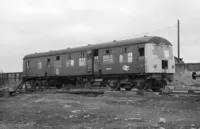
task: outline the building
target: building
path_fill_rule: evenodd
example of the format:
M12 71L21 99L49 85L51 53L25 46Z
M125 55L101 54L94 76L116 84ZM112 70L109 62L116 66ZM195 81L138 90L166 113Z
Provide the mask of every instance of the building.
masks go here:
M178 63L178 58L174 56L175 61L175 65L179 64ZM183 58L180 58L179 61L180 64L184 64Z

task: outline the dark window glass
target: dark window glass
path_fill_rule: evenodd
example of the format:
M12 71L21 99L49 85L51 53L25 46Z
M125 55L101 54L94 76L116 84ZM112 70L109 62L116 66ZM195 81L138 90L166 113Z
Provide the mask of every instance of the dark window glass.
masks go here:
M139 48L139 56L144 56L144 48Z
M60 60L60 56L56 56L56 60Z
M105 50L105 55L110 55L110 53L111 55L110 50Z

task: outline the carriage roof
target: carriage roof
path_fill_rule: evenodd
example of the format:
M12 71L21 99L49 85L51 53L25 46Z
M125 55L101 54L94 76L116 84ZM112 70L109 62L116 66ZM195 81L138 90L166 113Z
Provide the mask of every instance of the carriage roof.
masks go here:
M96 44L89 44L84 46L72 48L63 49L61 50L57 50L46 52L37 53L31 54L25 56L24 59L33 58L35 58L47 56L60 55L60 54L69 53L80 52L90 50L99 49L103 49L117 47L131 45L136 44L153 43L158 44L158 45L162 43L162 44L169 45L173 45L170 42L165 39L161 37L155 36L145 36L143 37L142 37L131 39L115 41L111 42Z

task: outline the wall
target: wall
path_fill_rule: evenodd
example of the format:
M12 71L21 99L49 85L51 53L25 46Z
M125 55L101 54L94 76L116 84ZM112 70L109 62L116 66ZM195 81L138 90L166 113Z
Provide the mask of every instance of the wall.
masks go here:
M0 88L7 87L13 85L18 85L22 80L22 72L17 72L13 73L0 73Z

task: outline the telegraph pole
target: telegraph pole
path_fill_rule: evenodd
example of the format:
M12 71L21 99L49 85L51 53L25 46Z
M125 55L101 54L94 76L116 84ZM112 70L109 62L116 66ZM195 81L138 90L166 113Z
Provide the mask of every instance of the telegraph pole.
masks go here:
M179 40L180 36L180 23L178 18L177 23L177 35L178 49L178 64L180 64L180 60L179 62L180 58L180 38Z

